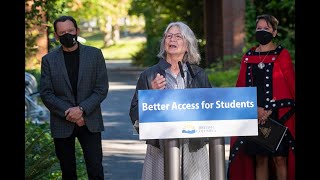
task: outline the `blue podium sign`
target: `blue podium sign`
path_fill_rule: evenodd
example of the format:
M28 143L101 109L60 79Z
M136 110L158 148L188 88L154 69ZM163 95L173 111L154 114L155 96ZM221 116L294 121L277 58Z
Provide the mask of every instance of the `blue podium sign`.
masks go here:
M258 135L257 110L257 98L256 87L233 87L229 88L203 88L181 89L155 90L138 90L139 114L139 139L158 139L181 138L214 137L237 136L247 136Z

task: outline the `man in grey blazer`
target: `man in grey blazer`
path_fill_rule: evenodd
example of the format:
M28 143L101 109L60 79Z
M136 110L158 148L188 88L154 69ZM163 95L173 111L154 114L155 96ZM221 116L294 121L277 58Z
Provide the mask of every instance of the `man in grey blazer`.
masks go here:
M40 93L43 102L50 111L50 122L51 134L54 140L56 155L60 162L60 166L62 171L62 179L67 180L73 180L77 179L75 149L75 137L79 140L82 148L88 174L88 179L93 180L103 180L104 176L102 163L103 153L102 155L101 133L104 129L103 121L100 104L107 96L109 87L107 71L105 61L101 50L94 47L83 45L76 40L80 30L74 18L70 16L60 16L54 23L55 38L61 43L61 46L43 56L41 64Z

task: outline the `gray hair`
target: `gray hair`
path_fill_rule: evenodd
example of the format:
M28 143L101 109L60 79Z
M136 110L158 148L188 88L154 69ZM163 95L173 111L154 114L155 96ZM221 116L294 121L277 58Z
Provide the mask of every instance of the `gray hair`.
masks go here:
M181 22L173 22L169 24L166 29L161 40L160 48L160 52L158 53L157 57L165 59L166 58L165 45L165 38L166 34L169 30L171 27L175 26L179 28L183 37L187 44L187 51L185 54L183 61L184 62L188 61L191 64L195 64L199 65L201 59L198 48L198 42L192 30L185 24Z

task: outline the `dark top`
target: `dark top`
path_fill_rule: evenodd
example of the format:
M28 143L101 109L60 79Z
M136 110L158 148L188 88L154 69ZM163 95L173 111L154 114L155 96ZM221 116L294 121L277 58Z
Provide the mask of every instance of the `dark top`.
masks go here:
M264 95L265 93L263 89L265 82L264 84L264 80L265 74L264 75L265 70L261 69L258 68L257 65L253 65L252 68L253 82L253 86L256 86L257 88L257 101L258 107L264 107Z
M265 88L264 88L266 83L265 80L266 75L264 69L259 69L257 65L252 65L253 86L257 86L257 101L258 107L265 107L266 100L265 92ZM246 145L246 153L251 155L255 155L260 154L260 155L281 156L287 156L288 154L288 145L287 141L282 141L277 151L276 152L272 152L255 143L251 143L249 140ZM271 115L269 116L273 118L273 119L277 119L278 115L278 110L274 109Z
M78 47L75 51L69 52L63 51L65 61L65 65L68 73L68 75L72 88L75 99L76 101L77 97L77 84L78 80L79 66L79 49Z
M252 68L253 82L253 86L256 86L257 88L257 103L258 107L265 107L266 99L265 94L265 87L264 89L265 83L265 79L266 75L265 74L265 70L263 69L259 69L257 65L253 65ZM278 115L278 111L275 109L270 116L271 117L277 119Z

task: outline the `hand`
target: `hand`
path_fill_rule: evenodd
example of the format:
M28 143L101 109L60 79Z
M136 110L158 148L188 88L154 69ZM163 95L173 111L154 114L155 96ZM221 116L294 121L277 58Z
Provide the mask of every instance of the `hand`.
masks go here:
M271 114L272 112L272 110L265 110L264 108L258 107L258 123L262 125L265 124L266 121Z
M166 83L166 81L163 75L160 75L158 72L155 78L151 83L151 88L154 89L165 89Z
M85 125L85 122L83 117L82 117L75 122L79 127L80 127Z
M70 108L65 111L66 120L73 122L75 122L82 117L83 113L77 105L76 107L74 107Z
M135 122L133 126L136 130L139 135L139 120L135 120Z

